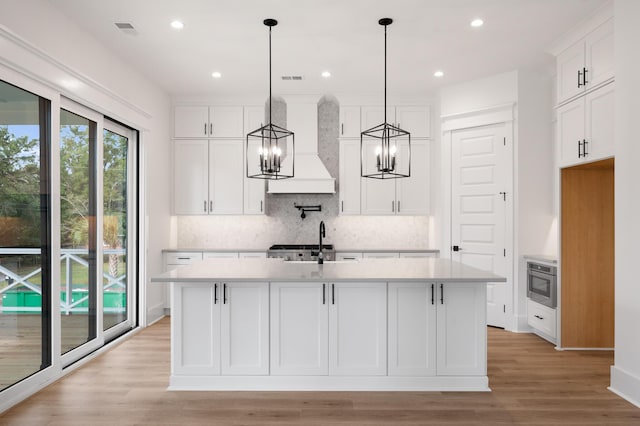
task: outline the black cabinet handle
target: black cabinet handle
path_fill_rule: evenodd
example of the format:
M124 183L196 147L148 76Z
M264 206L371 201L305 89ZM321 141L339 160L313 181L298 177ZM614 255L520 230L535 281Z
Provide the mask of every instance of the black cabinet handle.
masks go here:
M260 204L260 212L263 212L263 202L261 199Z
M226 304L227 302L227 285L225 282L223 285L223 304Z
M578 70L578 83L577 87L579 88L583 86L581 79L582 75L582 71L580 70Z
M341 134L344 135L344 123L342 123L341 126Z
M214 202L210 201L210 205L209 210L211 213L213 210L213 203Z
M433 306L435 304L434 295L434 288L435 286L432 282L431 287L431 302Z
M207 212L207 200L204 200L204 212Z
M443 285L441 282L440 287L441 293L441 297L440 302L441 300L441 306L444 302L444 294Z
M342 200L341 203L341 212L344 212L344 200Z
M213 125L214 124L210 123L210 135L213 135Z
M217 304L218 302L218 285L216 282L214 285L214 304Z
M588 82L587 77L588 69L587 71L586 67L584 68L583 69L583 86L586 86Z
M204 135L207 135L207 123L204 123Z
M179 257L176 259L181 260L188 260L191 258L187 257Z
M587 139L583 139L583 157L586 157L588 154L587 149L588 141L585 140Z
M578 158L581 158L583 156L582 151L582 141L578 140Z
M326 304L326 295L325 293L326 285L327 284L323 283L322 288L322 303L323 305Z
M534 317L539 319L541 320L545 319L544 318L538 315L534 315Z
M332 284L332 304L335 304L335 284Z

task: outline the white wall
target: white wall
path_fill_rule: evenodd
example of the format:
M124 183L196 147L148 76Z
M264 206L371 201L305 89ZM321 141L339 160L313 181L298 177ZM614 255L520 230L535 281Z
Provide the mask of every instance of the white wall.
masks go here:
M442 116L467 112L512 102L516 102L518 97L518 73L515 71L510 71L492 76L442 88L440 92L440 110Z
M169 187L169 123L170 106L169 97L157 86L117 57L116 53L109 51L56 9L47 0L0 0L0 56L1 63L51 87L66 96L97 111L127 124L141 131L141 140L145 151L146 179L148 183L146 224L142 223L141 227L151 229L148 237L147 277L156 274L162 270L161 249L169 245L169 197L167 191ZM164 293L161 288L152 285L146 288L146 302L151 321L162 313Z
M640 27L637 22L640 17L640 3L636 0L615 0L615 67L616 71L615 174L615 325L615 364L611 370L611 389L640 407L640 314L640 276L638 268L638 241L640 241L640 191L637 186L640 181L640 138L636 122L640 116L640 52L637 47L640 36Z

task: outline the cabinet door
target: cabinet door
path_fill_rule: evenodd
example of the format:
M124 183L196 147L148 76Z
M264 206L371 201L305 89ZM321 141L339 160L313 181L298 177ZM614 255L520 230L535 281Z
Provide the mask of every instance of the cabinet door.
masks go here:
M410 157L411 163L411 172L409 178L402 178L396 179L396 213L403 215L427 215L429 211L430 166L429 151L430 146L429 141L423 140L412 140ZM402 141L399 145L398 163L408 161L409 157L409 144ZM400 166L402 170L405 167Z
M360 122L361 118L360 113L360 106L340 106L339 117L340 115L340 122L339 137L359 137L361 131Z
M561 103L585 91L583 83L583 77L578 75L578 72L582 73L585 63L585 41L581 41L568 48L557 57L557 102Z
M174 110L174 136L177 138L201 138L209 136L209 124L208 107L204 106L176 106Z
M296 282L287 283L271 283L271 298L271 375L328 375L328 314L327 285L322 283Z
M388 296L389 327L388 346L389 368L388 375L393 376L431 376L436 374L436 324L435 283L389 283Z
M360 187L361 183L360 166L360 140L356 139L352 140L348 139L346 140L340 140L339 165L339 180L338 184L339 188L340 208L339 214L344 215L356 215L360 214L360 204L361 200Z
M398 106L396 109L396 124L402 129L410 132L412 138L430 138L430 108L427 106Z
M382 179L361 178L361 213L364 215L394 215L396 210L395 185L395 179ZM365 164L363 165L365 172L371 172L375 167L376 160L375 155L375 143L372 141L364 141L364 160Z
M587 142L585 150L586 156L586 160L592 161L614 156L614 111L615 107L614 90L614 84L611 83L590 93L585 96L586 120L585 138Z
M244 201L243 190L244 185L243 164L243 144L242 140L210 140L209 159L209 214L242 214Z
M269 371L269 356L268 352L269 344L269 283L239 283L222 283L221 330L221 370L223 375L267 375Z
M244 136L249 133L260 128L264 125L265 121L265 110L264 106L244 106Z
M363 106L361 109L361 125L362 131L370 129L383 123L385 118L384 111L385 113L384 106ZM386 115L387 113L386 119L388 123L393 124L396 122L395 111L395 107L391 106L387 106Z
M220 258L238 258L238 253L236 252L203 252L203 259Z
M584 99L577 99L558 108L557 113L557 123L558 139L560 143L560 166L565 167L583 161L581 157L582 149L581 145L585 137L584 131L585 123L585 118Z
M199 283L195 284L185 283L175 283L173 289L174 302L171 306L174 310L171 323L173 338L175 343L172 347L172 374L179 375L220 375L220 305L219 292L216 296L216 291L221 289L215 284Z
M585 41L587 77L587 87L594 87L601 84L614 77L614 25L613 20L609 20L593 31L586 37Z
M243 115L243 106L212 106L214 107L209 107L210 137L223 138L244 138Z
M387 356L386 283L375 283L356 282L331 284L329 315L329 375L386 375L387 369Z
M437 375L486 375L486 285L482 283L448 283L439 285L436 302L437 310Z
M180 215L188 215L207 214L208 210L208 184L209 180L208 171L208 142L205 140L175 140L174 144L173 161L174 159L173 180L173 191L174 213Z

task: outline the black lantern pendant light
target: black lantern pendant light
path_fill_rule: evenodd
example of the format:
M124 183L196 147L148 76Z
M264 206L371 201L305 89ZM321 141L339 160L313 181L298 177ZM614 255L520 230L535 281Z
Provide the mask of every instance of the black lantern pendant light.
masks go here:
M390 18L382 18L377 22L384 27L384 122L361 133L361 176L366 178L383 179L410 177L410 168L411 146L410 133L393 124L387 123L387 27L394 21ZM396 161L398 150L402 148L404 154L404 146L407 150L406 158L402 156L402 161ZM375 162L371 155L375 153Z
M274 19L266 19L262 22L269 28L269 119L267 124L247 134L246 145L247 178L270 179L281 179L292 178L294 174L295 150L295 140L294 133L286 129L272 123L272 99L271 76L271 33L272 27L276 26L278 22ZM283 148L287 151L287 142L291 137L290 152L283 153L291 159L291 167L286 170L282 170L283 152ZM259 168L255 166L259 163Z

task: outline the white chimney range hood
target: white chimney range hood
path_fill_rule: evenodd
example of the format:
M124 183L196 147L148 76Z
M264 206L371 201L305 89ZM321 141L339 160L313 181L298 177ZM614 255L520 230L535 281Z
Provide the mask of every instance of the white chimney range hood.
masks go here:
M280 180L270 180L268 186L268 193L323 193L330 194L335 193L335 179L331 176L318 155L318 105L314 102L299 102L287 100L287 129L295 133L295 169L293 178ZM288 148L287 155L283 160L283 169L289 169L291 160Z

